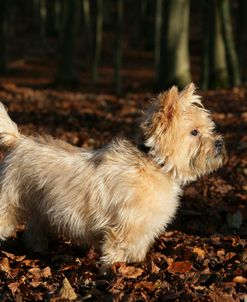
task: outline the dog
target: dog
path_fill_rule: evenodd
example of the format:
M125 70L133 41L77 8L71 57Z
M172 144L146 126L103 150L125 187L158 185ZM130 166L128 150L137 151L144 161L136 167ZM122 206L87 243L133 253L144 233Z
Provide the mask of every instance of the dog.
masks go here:
M225 156L225 149L222 136L215 131L215 125L209 113L203 106L200 98L195 92L195 87L193 83L184 88L180 93L175 85L169 90L159 95L144 114L139 127L141 142L138 144L126 139L116 139L101 149L89 151L49 137L27 137L19 133L17 126L9 117L3 105L0 105L0 146L6 155L0 165L0 239L4 240L12 234L16 226L21 223L26 223L26 244L37 252L47 248L47 236L54 232L77 242L100 245L102 252L102 264L111 265L116 262L138 262L143 261L152 243L165 229L176 213L183 186L203 175L219 168L223 163Z

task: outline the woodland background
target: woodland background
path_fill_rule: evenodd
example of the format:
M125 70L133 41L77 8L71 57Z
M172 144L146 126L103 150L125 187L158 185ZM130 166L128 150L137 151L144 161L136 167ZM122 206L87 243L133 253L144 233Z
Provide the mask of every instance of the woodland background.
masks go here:
M0 301L113 301L247 301L247 253L246 249L247 219L246 195L247 187L247 134L246 44L247 40L247 1L241 0L71 0L0 0L0 99L8 107L10 115L17 123L24 134L49 134L79 147L96 148L108 143L114 136L132 136L136 126L136 121L155 94L175 84L181 88L192 80L199 87L205 106L211 110L218 127L225 136L229 158L228 163L216 173L209 175L186 187L177 217L152 248L144 263L127 265L122 262L114 265L110 274L101 274L99 260L100 252L92 249L85 250L62 238L52 240L47 254L38 255L31 252L23 244L23 226L19 226L13 237L0 245Z

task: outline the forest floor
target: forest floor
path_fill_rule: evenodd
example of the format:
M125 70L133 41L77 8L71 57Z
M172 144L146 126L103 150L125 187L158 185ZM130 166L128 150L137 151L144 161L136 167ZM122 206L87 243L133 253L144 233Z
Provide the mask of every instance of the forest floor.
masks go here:
M205 106L212 111L213 117L226 140L229 159L226 165L218 171L186 187L177 216L166 232L156 241L143 263L127 265L123 263L118 263L112 267L111 273L106 275L101 273L99 259L100 253L91 249L84 250L61 238L51 241L47 255L37 255L28 250L23 243L23 228L20 226L15 235L0 246L0 301L34 301L38 300L55 301L113 301L201 301L247 301L247 223L246 193L247 189L247 88L235 88L230 90L222 90L199 92L203 97ZM77 90L58 90L50 88L39 89L27 79L25 84L25 75L13 80L12 74L12 82L7 76L0 82L0 99L8 108L10 115L24 134L49 134L79 147L92 148L100 147L116 136L131 136L135 128L137 119L153 94L141 90L131 93L126 93L120 98L111 93L87 93Z

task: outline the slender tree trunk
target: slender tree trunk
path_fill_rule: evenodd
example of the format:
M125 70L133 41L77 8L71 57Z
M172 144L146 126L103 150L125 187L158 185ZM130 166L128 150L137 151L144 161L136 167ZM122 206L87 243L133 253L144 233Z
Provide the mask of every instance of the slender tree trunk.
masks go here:
M226 55L229 71L231 83L233 86L240 85L241 83L241 79L239 69L237 53L236 52L234 40L232 28L232 22L230 12L230 5L229 0L218 0L219 2L219 7L223 37L226 51Z
M46 9L46 5L45 0L33 0L32 3L32 26L34 38L35 43L36 42L38 48L39 48L41 43L43 47L45 44L46 22L46 16L47 12Z
M65 11L64 9L65 15L64 26L63 31L61 48L61 52L59 68L59 72L57 78L57 82L61 84L68 84L76 80L74 63L75 59L75 55L76 37L79 18L80 4L79 0L66 0L65 5L66 3Z
M5 20L6 14L6 0L0 0L0 73L4 73L6 70L6 30L6 18Z
M122 79L121 75L122 63L122 57L123 37L123 21L124 5L124 1L122 0L117 0L117 14L116 33L116 45L115 64L115 73L114 78L115 80L116 94L120 95L122 92Z
M62 16L64 15L63 12L63 1L61 0L53 0L55 1L54 5L55 15L54 23L55 31L59 33L61 39L61 34L63 26Z
M162 63L160 64L159 79L158 84L159 88L166 88L174 84L178 85L179 87L183 87L191 81L189 54L189 16L190 0L167 0L166 2L164 23L165 33L165 42L162 43Z
M155 20L155 50L154 55L155 75L155 80L157 84L159 77L159 73L161 54L161 40L162 26L163 4L163 0L156 0Z
M213 16L212 7L208 1L204 0L203 3L203 43L202 72L202 84L201 82L202 89L206 90L209 88L209 84L210 66L212 60L210 57L210 52L212 47L210 47L213 42L211 38L213 20Z
M210 0L209 2L211 5L213 13L213 20L212 33L209 35L212 37L212 41L210 43L211 47L210 60L210 66L211 68L209 76L210 81L210 88L224 88L228 87L229 83L228 73L225 48L222 31L219 8L217 4L217 0Z
M90 4L90 0L82 0L83 15L84 21L85 30L87 41L87 52L90 64L91 62L92 64L92 54L93 50L92 45L92 36L91 15Z
M238 41L238 51L239 65L241 76L242 82L246 80L245 72L244 74L246 63L246 56L247 36L247 17L246 19L247 11L247 1L245 0L240 0L239 7L239 15L238 34L239 34Z
M133 32L131 40L131 43L133 47L136 47L140 41L143 34L143 30L145 30L146 29L145 22L147 12L148 0L135 0L134 7L135 13L134 11L135 17L135 18L133 26Z
M33 0L32 3L32 28L34 32L35 35L39 30L40 26L40 0Z
M238 51L239 65L241 77L242 81L246 81L246 77L244 73L246 64L246 57L247 37L247 1L245 0L240 0L239 5L239 13L238 34Z
M46 40L46 19L47 15L46 2L45 0L41 0L40 3L40 29L39 27L40 38L42 42L43 46L45 44Z
M98 68L100 60L101 51L102 41L102 37L103 17L103 0L97 0L96 5L96 27L95 31L94 48L95 51L94 52L92 68L92 79L95 84L98 80Z
M56 20L56 13L55 9L56 1L54 0L50 1L46 1L46 8L47 30L48 34L54 35L57 31L56 31L57 29L55 24Z

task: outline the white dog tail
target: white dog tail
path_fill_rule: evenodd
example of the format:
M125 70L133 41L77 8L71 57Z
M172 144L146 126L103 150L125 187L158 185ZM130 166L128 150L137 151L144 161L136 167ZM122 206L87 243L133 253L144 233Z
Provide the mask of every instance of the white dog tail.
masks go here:
M13 147L18 139L20 138L20 134L18 130L17 126L10 118L3 104L0 101L0 147L4 147L6 148Z

